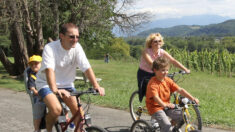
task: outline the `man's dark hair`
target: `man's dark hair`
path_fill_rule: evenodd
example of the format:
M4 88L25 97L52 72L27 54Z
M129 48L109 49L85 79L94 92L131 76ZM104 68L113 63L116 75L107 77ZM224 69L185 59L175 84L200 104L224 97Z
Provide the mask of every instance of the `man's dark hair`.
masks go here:
M78 30L78 26L74 25L76 24L70 23L66 23L62 25L61 24L60 33L65 34L67 32L68 28L77 28Z
M158 58L154 60L152 68L152 70L156 69L154 70L158 70L162 68L168 67L170 64L168 59L164 57L158 57Z

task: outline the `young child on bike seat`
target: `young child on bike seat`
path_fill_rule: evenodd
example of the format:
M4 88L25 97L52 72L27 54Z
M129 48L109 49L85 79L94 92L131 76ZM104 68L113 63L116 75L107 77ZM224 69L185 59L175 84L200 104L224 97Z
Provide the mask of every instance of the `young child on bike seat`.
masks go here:
M169 78L167 77L168 71L170 67L168 59L164 57L159 57L153 62L153 66L152 68L155 74L155 76L151 78L147 86L146 97L146 105L149 113L152 117L152 118L156 119L159 124L161 130L159 131L164 132L170 132L171 130L171 122L170 122L168 117L169 117L176 123L178 123L183 120L182 114L181 110L175 109L175 105L171 103L170 104L170 99L171 93L175 92L175 91L179 93L183 96L188 98L193 101L194 101L199 104L199 100L195 98L182 88L181 88ZM167 108L169 109L164 109Z
M29 68L27 70L27 74L28 78L27 87L33 93L31 99L32 97L32 106L33 118L34 128L34 132L40 132L40 125L42 118L44 115L44 113L46 106L43 102L38 95L38 90L37 92L35 82L36 78L36 74L39 70L41 66L41 62L42 60L41 56L37 55L34 55L29 58Z

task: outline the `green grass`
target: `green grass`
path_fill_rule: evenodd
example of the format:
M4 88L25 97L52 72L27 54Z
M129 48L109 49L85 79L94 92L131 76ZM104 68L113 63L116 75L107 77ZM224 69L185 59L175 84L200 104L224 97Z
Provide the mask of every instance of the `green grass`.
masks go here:
M217 127L228 128L235 130L235 112L233 111L235 104L235 95L234 97L235 89L235 83L234 78L220 77L215 76L217 75L211 75L207 73L200 72L196 72L192 71L191 75L186 75L183 82L180 82L179 85L184 88L200 100L200 110L204 125L217 126ZM97 77L102 78L100 85L105 88L106 92L106 96L102 97L100 96L92 97L94 103L107 107L110 107L119 109L128 110L129 99L132 92L137 90L137 81L136 79L138 67L138 62L111 61L111 62L107 64L102 60L89 60ZM0 87L10 88L21 91L24 90L23 80L11 79L5 72L1 65L0 67ZM80 85L84 85L81 82Z
M0 63L0 87L7 88L8 88L19 91L23 91L25 90L23 78L22 77L10 76L9 75L4 68L1 62ZM14 62L14 59L11 57L9 58L11 62Z

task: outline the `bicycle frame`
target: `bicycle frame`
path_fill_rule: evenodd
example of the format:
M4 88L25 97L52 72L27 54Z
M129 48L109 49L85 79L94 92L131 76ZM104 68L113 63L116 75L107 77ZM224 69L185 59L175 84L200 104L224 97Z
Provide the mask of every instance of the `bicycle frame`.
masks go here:
M67 122L66 122L65 126L61 125L62 131L63 132L64 132L68 129L67 128L69 125L70 124L74 121L76 117L79 117L79 119L76 125L75 124L76 128L75 126L75 131L79 130L78 129L82 130L84 124L83 121L84 119L85 121L84 116L84 112L81 106L77 105L79 106L78 109L78 111L74 114L76 115L73 115L71 119Z
M85 131L83 127L85 125L87 125L89 128L90 124L91 126L90 121L91 123L90 118L85 118L85 112L83 110L81 102L79 98L81 95L90 93L94 94L98 94L97 92L91 91L87 90L89 91L79 92L75 92L71 93L71 96L76 96L77 103L78 109L76 112L69 121L67 121L64 123L59 123L61 127L62 131L63 132L64 132L68 129L67 128L75 119L76 118L78 117L79 120L78 121L75 128L75 131L80 130L81 130L81 132ZM63 111L62 114L64 116L63 114L65 113Z

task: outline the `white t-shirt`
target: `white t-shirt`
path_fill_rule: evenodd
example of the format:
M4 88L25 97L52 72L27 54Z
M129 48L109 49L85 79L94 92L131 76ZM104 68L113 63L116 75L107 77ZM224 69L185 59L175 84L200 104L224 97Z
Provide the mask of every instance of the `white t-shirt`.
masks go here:
M76 67L80 68L82 72L84 72L89 68L91 67L89 62L83 50L83 49L79 43L76 44L75 48L71 48L70 50L65 50L62 46L60 40L56 41L54 41L46 45L44 48L42 56L42 65L38 73L37 74L36 86L39 91L42 88L50 87L47 83L45 72L45 69L49 68L53 69L55 73L56 81L57 88L63 88L74 87L74 82L76 74Z

